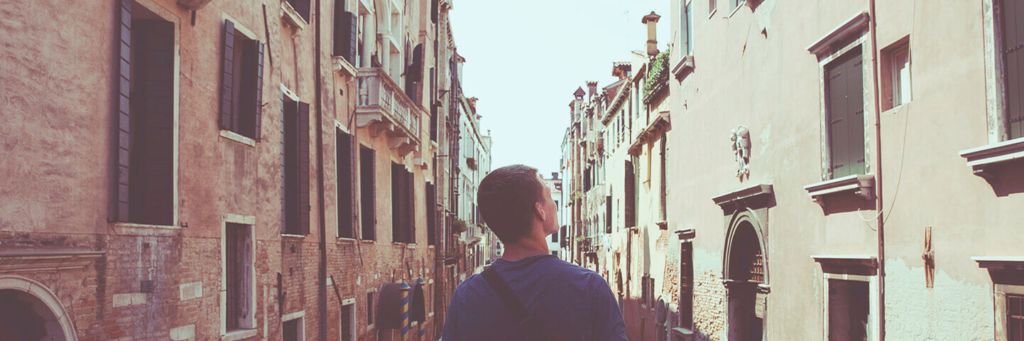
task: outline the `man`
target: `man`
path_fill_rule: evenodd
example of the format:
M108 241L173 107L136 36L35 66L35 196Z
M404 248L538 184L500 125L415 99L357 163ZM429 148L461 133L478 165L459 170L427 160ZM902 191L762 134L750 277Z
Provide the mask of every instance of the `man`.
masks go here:
M513 165L494 170L481 181L477 196L480 213L489 227L505 246L504 255L481 274L473 275L457 288L446 316L443 341L482 340L626 340L624 324L615 299L607 283L596 273L561 260L551 255L547 247L546 236L558 230L556 210L550 191L534 168L522 165Z

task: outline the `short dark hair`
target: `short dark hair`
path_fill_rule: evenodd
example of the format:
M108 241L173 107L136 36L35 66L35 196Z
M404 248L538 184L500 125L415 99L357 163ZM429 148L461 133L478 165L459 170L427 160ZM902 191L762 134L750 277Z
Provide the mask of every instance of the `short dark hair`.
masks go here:
M543 199L543 185L539 179L537 169L523 165L511 165L496 169L484 177L480 183L477 196L478 206L482 217L489 227L502 242L509 243L516 242L530 232L530 225L533 218L535 204Z

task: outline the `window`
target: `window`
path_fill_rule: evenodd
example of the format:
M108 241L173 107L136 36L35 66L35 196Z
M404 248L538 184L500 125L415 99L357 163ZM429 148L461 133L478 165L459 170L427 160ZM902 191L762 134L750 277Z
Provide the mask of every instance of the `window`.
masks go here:
M868 335L869 297L869 282L837 279L828 279L828 340L866 340Z
M884 109L888 109L896 107L909 102L911 98L910 54L908 40L904 39L883 50L882 52L883 62L883 73L887 75L882 82L883 87L882 92L886 96L883 101Z
M360 168L360 183L361 229L362 227L361 239L366 240L376 240L376 215L375 200L376 196L375 181L375 151L365 146L360 146L360 156L359 160Z
M679 315L679 322L681 326L691 331L693 330L693 295L694 289L693 266L693 250L691 242L684 242L681 244L680 263L680 274Z
M714 13L717 9L717 1L719 0L709 0L709 16L714 14Z
M122 222L157 225L174 225L174 157L175 97L174 89L175 69L175 24L164 20L141 5L125 0L121 5L121 38L118 62L120 66L117 114L115 173L116 181L112 193L111 215L114 220Z
M427 230L428 245L436 245L436 239L437 217L436 192L434 184L426 183L425 186L425 210L427 222Z
M863 87L862 80L863 76L861 50L857 47L826 66L825 73L825 93L829 170L830 178L833 179L855 174L862 174L866 171L865 156L864 117Z
M353 301L342 306L341 312L340 335L340 341L356 341L356 331L355 327L356 323L355 316L355 305Z
M251 225L228 222L225 223L223 256L224 266L225 316L225 330L229 332L238 330L255 328L254 308L254 259L253 252L254 244Z
M1015 295L1009 294L1005 296L1006 308L1006 321L1007 341L1024 341L1024 295Z
M374 294L376 294L372 291L367 293L367 309L366 307L367 317L366 317L368 328L372 328L375 322L374 316Z
M287 3L305 20L309 23L310 15L310 0L287 0Z
M292 99L284 94L284 154L284 219L284 234L297 235L304 235L309 234L309 105Z
M297 317L283 322L282 331L282 341L300 341L304 340L304 334L303 317Z
M231 20L225 20L223 32L223 48L220 115L220 129L236 133L251 139L258 139L260 132L260 119L262 103L262 87L264 44L242 33Z
M415 243L414 224L413 218L415 217L413 179L412 174L406 170L404 165L396 163L392 163L391 171L392 201L392 232L393 242L406 243Z
M334 28L333 55L342 57L352 65L357 65L357 45L359 29L358 26L358 16L346 10L345 4L348 0L336 0L334 6Z
M353 172L354 160L352 156L352 144L351 136L339 128L336 128L336 164L337 200L338 238L354 238L355 228L353 224L354 205L353 205L355 193L353 187Z
M680 28L680 36L682 40L680 45L683 47L682 56L692 55L692 9L693 1L681 0L682 10Z
M1002 74L1005 97L1005 122L1008 138L1011 139L1024 137L1024 48L1020 47L1024 44L1024 4L1019 1L1012 1L1004 0L999 2L999 9L1000 17L997 24L1001 32L1002 39L997 58L1002 58Z
M627 228L636 226L636 210L637 192L635 188L636 178L632 161L628 160L625 163L625 172L624 179L625 183L624 187L625 193L625 202L624 209L625 225Z
M742 5L746 3L746 0L729 0L731 4L731 9L734 10L738 8Z
M612 233L612 222L613 208L612 206L613 202L611 196L606 196L605 201L605 233Z

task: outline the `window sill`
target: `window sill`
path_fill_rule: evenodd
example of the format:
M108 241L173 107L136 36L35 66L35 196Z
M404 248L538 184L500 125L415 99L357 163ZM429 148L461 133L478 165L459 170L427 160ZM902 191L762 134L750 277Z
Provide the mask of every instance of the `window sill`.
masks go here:
M257 335L258 331L257 329L244 329L242 330L237 330L229 332L221 336L221 341L230 341L241 340L253 337Z
M176 234L183 229L179 227L171 225L155 225L131 223L115 223L113 226L115 234L120 235L145 236L166 236Z
M282 233L281 236L284 239L305 239L306 237L306 235Z
M220 136L229 140L233 141L250 146L251 147L255 147L255 140L232 131L226 130L220 130Z
M711 10L708 15L708 19L711 19L717 12L717 8L716 8L712 10Z
M833 195L844 194L855 194L870 202L874 197L873 191L874 189L874 177L870 174L865 175L851 175L839 178L816 183L804 187L812 199L824 207L825 197Z
M282 11L282 15L286 20L286 21L294 26L299 30L303 29L309 24L287 1L282 0L281 3Z
M739 10L746 6L746 2L738 4L737 5L725 18L728 19L732 18L735 14L739 12Z
M694 57L691 55L687 55L682 58L673 68L671 72L680 83L690 74L694 71Z
M365 244L375 244L376 242L376 240L370 239L362 239L359 241Z
M339 244L348 244L355 243L357 240L353 238L341 237L337 237L336 239L336 243Z
M355 66L351 64L348 60L341 56L332 56L332 63L334 71L340 71L350 77L355 77L357 72Z
M984 146L961 151L960 156L964 158L974 174L989 180L997 173L1004 168L1005 165L1011 161L1020 160L1024 159L1024 137L1014 139Z

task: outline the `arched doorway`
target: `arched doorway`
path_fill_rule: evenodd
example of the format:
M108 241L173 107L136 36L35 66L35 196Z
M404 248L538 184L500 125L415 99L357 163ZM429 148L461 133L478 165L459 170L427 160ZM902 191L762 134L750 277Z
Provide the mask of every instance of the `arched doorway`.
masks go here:
M731 228L727 244L727 252L725 277L728 299L728 340L759 341L763 340L764 318L763 292L761 285L765 284L765 265L760 235L750 220L741 219Z
M58 300L50 291L40 284L34 281L19 277L11 276L0 276L0 340L25 340L40 341L77 340L69 318Z

